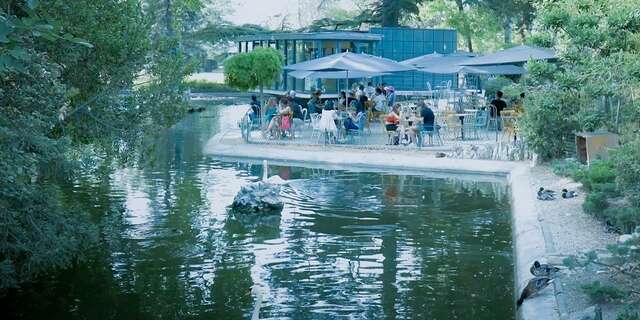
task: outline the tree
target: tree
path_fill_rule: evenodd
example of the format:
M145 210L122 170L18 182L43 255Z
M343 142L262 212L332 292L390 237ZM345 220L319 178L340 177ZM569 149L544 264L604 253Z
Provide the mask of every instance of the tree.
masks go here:
M5 2L0 9L0 165L0 281L0 289L16 287L52 270L68 267L96 242L98 233L70 192L76 176L84 170L88 159L102 163L102 167L112 169L116 161L128 161L142 153L146 139L155 137L159 129L171 126L184 115L182 79L191 69L183 54L176 50L176 39L149 39L153 21L147 17L139 0L19 1ZM137 77L145 75L144 86Z
M251 90L256 88L260 88L261 101L264 87L272 84L282 72L284 58L280 52L272 48L256 48L250 52L239 54L227 60L224 65L225 84L243 90Z
M377 0L373 2L373 16L380 21L383 27L394 27L399 26L401 18L405 15L419 14L419 4L426 0Z

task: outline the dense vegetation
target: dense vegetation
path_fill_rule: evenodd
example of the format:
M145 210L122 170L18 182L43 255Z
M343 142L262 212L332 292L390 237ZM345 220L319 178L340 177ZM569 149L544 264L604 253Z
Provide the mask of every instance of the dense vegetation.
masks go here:
M65 191L83 170L95 171L107 168L115 161L125 162L144 155L141 151L157 130L173 125L184 113L182 78L191 71L191 65L181 48L180 22L166 15L143 10L142 2L133 0L75 1L52 0L46 1L9 1L0 8L0 121L0 275L0 289L15 287L52 269L70 266L97 239L96 229L88 220L80 205ZM169 12L184 11L175 1ZM148 1L150 11L157 3Z

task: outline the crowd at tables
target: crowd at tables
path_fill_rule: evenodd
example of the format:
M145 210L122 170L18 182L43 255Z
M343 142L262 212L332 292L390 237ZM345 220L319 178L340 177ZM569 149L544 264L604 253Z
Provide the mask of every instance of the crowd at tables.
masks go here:
M251 108L248 113L253 129L261 129L264 139L293 139L302 132L304 126L312 128L311 138L316 138L316 142L333 143L354 141L356 137L366 138L366 130L370 135L372 125L379 122L387 138L386 145L404 145L423 146L427 137L430 144L444 144L440 131L444 131L452 139L479 138L478 131L494 129L497 133L505 127L508 134L516 138L516 120L522 112L522 93L520 103L514 104L515 108L507 109L507 103L502 98L502 92L498 91L495 98L489 104L477 103L477 99L467 99L477 104L461 103L443 107L436 101L423 100L415 102L401 104L396 102L395 91L393 87L381 85L375 87L369 82L367 86L361 85L349 93L343 91L337 99L321 99L321 91L314 92L304 107L296 97L296 91L290 91L280 99L270 97L263 109L255 96L252 97Z

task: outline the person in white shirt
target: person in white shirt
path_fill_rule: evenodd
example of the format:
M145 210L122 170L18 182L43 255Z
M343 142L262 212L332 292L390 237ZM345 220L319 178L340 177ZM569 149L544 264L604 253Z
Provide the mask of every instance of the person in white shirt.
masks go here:
M375 94L375 89L372 84L372 82L368 82L367 86L364 90L364 91L366 95L369 99L372 99Z
M335 121L338 117L334 108L334 103L330 100L326 100L324 108L322 111L321 117L318 126L321 133L325 134L325 143L328 140L335 140L337 136L338 129L336 125Z
M387 108L386 107L386 98L381 89L380 88L376 88L375 90L375 94L373 98L374 105L373 110L379 112L386 112Z

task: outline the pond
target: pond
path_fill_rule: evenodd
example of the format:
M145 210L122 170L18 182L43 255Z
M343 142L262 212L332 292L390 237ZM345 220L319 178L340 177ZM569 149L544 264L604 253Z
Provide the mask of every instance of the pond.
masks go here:
M513 319L513 255L509 188L506 182L435 177L285 166L269 166L269 175L277 174L291 183L281 191L286 205L281 215L258 218L231 214L227 208L240 187L262 177L261 164L222 162L203 155L202 148L209 138L226 126L233 126L226 119L227 109L210 106L206 112L190 115L157 144L153 159L144 165L118 170L105 181L91 177L81 177L73 191L95 204L93 215L100 228L101 245L76 267L52 276L10 298L9 318L40 319L250 319L255 305L260 304L259 319Z

